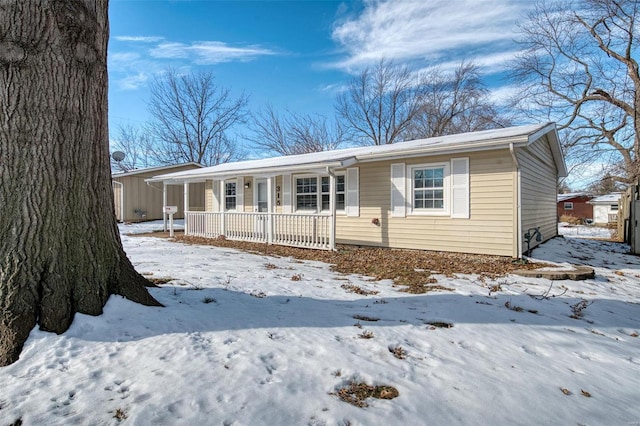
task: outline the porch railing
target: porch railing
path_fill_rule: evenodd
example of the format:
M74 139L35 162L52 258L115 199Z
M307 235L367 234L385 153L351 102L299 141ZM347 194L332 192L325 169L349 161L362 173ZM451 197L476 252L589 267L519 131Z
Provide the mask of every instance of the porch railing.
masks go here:
M186 211L185 235L212 238L223 236L227 239L318 249L331 250L335 248L335 243L332 230L332 216L325 214L254 213L250 212L212 212Z

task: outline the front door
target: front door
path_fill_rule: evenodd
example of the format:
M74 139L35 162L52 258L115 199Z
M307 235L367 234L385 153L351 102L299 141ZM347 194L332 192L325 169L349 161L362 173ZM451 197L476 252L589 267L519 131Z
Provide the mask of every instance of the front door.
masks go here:
M264 213L268 212L268 204L267 179L257 179L255 183L255 200L254 204L257 208L256 212L264 212Z
M267 179L256 179L254 183L254 211L260 213L268 213L268 198ZM267 230L267 215L256 215L254 231L258 234L258 238L265 239Z

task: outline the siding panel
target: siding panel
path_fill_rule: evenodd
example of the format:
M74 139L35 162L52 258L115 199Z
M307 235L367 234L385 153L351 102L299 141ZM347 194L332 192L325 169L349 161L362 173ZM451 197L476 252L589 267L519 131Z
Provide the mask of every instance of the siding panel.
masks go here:
M337 216L337 243L418 249L491 254L513 256L514 209L513 196L514 182L513 163L508 149L469 154L470 183L470 219L453 219L449 217L419 216L408 214L404 217L391 217L391 161L360 163L360 218ZM406 165L450 161L448 155L406 159ZM374 218L379 218L380 227L371 223Z

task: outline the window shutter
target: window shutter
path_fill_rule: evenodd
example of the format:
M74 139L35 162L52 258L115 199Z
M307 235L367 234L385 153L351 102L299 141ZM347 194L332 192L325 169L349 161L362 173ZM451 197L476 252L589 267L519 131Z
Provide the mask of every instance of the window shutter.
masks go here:
M244 212L244 190L245 192L244 183L244 177L238 177L236 183L236 211L239 212Z
M359 217L359 168L355 167L356 168L347 168L346 181L346 215L353 217Z
M282 177L282 197L283 213L292 213L291 186L292 179L291 174L284 174Z
M404 163L398 163L394 164L391 164L391 217L406 217L406 199L405 195L406 189L406 185L405 178L406 168Z
M214 212L218 212L222 210L221 207L222 206L220 192L220 181L218 181L214 180L213 182L212 180L213 199L212 208Z
M465 158L455 158L451 159L451 170L452 206L452 218L464 218L468 219L470 215L469 176L469 157Z

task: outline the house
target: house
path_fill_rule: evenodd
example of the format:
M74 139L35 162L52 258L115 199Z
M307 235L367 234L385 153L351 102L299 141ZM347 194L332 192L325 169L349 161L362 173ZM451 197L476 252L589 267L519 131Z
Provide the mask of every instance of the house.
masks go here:
M205 183L205 212L186 211L185 235L225 238L322 249L335 249L336 243L369 246L475 253L519 257L527 247L527 239L532 246L557 235L556 184L558 177L567 173L554 122L438 137L380 146L371 146L223 164L207 168L154 176L149 182L162 182L166 188L177 184L187 188L194 183Z
M203 168L198 163L186 163L182 164L133 170L112 175L112 183L116 216L117 220L121 222L163 219L163 205L184 205L184 197L182 188L172 187L164 192L167 202L163 204L163 185L149 184L144 180L161 173L179 172ZM192 192L189 197L192 202L192 210L204 210L204 184L199 187L194 185L190 188ZM183 218L183 212L179 211L174 218Z
M589 194L584 192L579 192L575 193L557 194L557 212L559 219L563 216L571 216L585 223L591 222L593 219L593 205L588 203L593 197Z
M622 192L614 192L597 197L588 202L593 205L594 213L594 224L612 224L617 223L619 203L622 196Z

